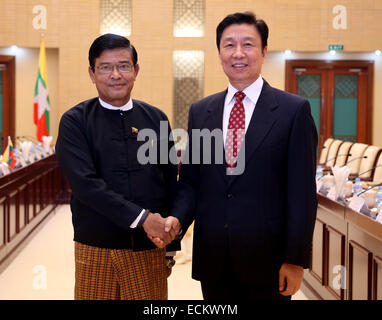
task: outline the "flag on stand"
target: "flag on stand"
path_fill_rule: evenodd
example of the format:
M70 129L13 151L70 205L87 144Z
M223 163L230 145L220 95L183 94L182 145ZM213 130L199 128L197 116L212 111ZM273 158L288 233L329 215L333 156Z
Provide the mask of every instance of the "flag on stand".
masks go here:
M9 136L8 138L8 143L6 148L3 153L2 158L2 162L7 163L8 163L9 159Z
M36 84L35 83L34 106L34 122L37 127L36 136L39 141L42 141L42 136L48 136L50 131L49 122L50 100L49 100L47 84L47 74L46 55L44 41L42 38L41 43L39 57L39 63Z
M17 160L15 155L15 151L10 137L8 135L8 144L3 154L2 161L7 163L11 168L15 168L16 164L17 164Z

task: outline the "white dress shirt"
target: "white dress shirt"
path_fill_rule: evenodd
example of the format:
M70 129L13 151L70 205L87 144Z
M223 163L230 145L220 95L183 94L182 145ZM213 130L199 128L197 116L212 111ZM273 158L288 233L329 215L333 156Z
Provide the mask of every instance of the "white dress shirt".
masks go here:
M120 107L116 107L107 103L100 98L99 97L99 101L101 105L101 106L107 109L114 110L127 111L133 108L133 106L132 99L129 100L125 105ZM130 226L130 228L136 228L137 225L143 214L145 210L146 209L143 209L136 219L133 222Z
M260 74L258 79L249 86L242 91L245 93L245 97L243 100L243 104L245 112L245 132L247 132L248 127L257 102L261 92L264 81ZM227 93L225 99L223 115L223 122L222 127L223 133L224 145L225 145L228 128L230 114L236 100L234 96L238 90L229 83Z

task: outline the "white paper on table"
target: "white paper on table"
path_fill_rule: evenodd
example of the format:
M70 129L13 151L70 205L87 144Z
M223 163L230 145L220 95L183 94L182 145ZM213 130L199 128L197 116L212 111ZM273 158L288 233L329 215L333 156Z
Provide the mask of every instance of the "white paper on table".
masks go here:
M325 196L326 196L328 192L327 191L325 187L325 185L323 181L321 182L320 180L319 185L318 193L323 194Z
M50 153L50 146L53 139L53 137L51 136L44 136L42 137L43 143L43 152L47 155L51 154Z
M25 161L29 161L30 157L30 153L32 146L32 142L30 141L24 141L20 143L21 151L22 156Z
M355 211L359 213L363 213L368 216L371 216L371 214L370 210L366 204L364 198L356 196L354 196L351 201L349 205L350 208Z
M335 182L335 199L337 199L343 195L343 192L350 173L350 168L349 168L345 166L341 167L335 166L331 168L333 169L332 170Z

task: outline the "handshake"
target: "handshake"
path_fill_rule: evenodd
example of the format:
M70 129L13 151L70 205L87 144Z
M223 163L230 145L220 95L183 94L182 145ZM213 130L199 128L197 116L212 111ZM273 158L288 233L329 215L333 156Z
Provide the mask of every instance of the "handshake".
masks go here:
M163 248L174 240L177 235L179 234L181 227L180 223L178 219L172 216L164 218L158 213L154 213L154 214L150 212L142 226L147 234L150 240L159 248Z

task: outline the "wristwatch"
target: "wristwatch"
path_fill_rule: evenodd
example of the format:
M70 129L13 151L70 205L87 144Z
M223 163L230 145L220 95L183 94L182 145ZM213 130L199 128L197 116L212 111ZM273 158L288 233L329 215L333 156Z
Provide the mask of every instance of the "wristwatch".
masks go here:
M166 265L168 268L172 268L175 264L176 262L174 258L172 257L174 256L166 256Z

